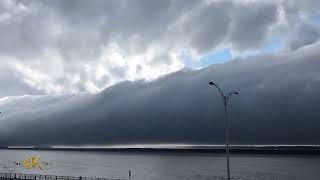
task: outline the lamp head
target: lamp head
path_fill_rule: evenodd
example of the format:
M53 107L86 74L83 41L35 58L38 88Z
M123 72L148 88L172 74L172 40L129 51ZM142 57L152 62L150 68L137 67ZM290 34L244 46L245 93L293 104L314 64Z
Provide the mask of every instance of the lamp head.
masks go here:
M212 82L209 82L210 85L216 85Z
M236 94L240 94L238 92L234 92Z

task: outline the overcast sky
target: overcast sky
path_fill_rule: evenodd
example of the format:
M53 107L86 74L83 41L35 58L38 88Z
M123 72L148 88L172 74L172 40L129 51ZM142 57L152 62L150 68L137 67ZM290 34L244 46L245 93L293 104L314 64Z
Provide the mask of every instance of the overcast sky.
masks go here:
M320 97L317 93L320 87L320 46L318 42L320 37L320 0L269 0L235 0L231 1L213 0L94 0L86 1L60 0L52 1L48 0L38 1L2 0L0 4L0 109L3 113L0 118L0 144L22 145L51 144L60 145L148 143L223 143L223 129L221 100L216 90L207 85L208 81L214 81L221 85L224 90L237 90L241 94L233 98L230 109L233 143L320 144L320 128L318 107L320 102Z

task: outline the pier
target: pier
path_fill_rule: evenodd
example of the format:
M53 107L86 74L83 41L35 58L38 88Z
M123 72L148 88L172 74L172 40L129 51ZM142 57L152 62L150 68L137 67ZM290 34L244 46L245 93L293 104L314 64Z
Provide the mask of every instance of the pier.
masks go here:
M97 177L93 177L75 176L64 176L50 175L32 174L13 173L0 173L0 180L126 180L128 179L116 178Z

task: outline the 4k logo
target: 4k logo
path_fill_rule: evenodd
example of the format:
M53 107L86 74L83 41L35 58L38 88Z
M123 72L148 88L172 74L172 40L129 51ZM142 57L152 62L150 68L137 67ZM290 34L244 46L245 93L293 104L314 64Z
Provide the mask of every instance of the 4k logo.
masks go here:
M44 168L52 164L50 163L45 161L41 161L40 158L40 156L30 156L32 157L28 157L23 160L23 162L13 161L14 165L19 167L20 166L21 166L27 169L37 169L44 170Z
M23 165L26 169L37 168L41 169L41 170L45 169L41 166L40 166L39 162L40 156L33 156L28 158L27 158L23 161Z

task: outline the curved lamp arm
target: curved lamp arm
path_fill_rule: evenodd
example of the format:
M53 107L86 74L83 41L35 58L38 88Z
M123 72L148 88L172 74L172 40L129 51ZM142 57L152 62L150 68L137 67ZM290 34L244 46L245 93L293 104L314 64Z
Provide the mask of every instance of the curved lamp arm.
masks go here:
M236 95L240 93L236 92L230 92L226 98L226 101L228 101L230 97L234 94L236 94Z
M221 95L224 101L226 98L223 93L223 92L219 87L219 86L212 82L209 82L209 84L215 86L217 88Z

